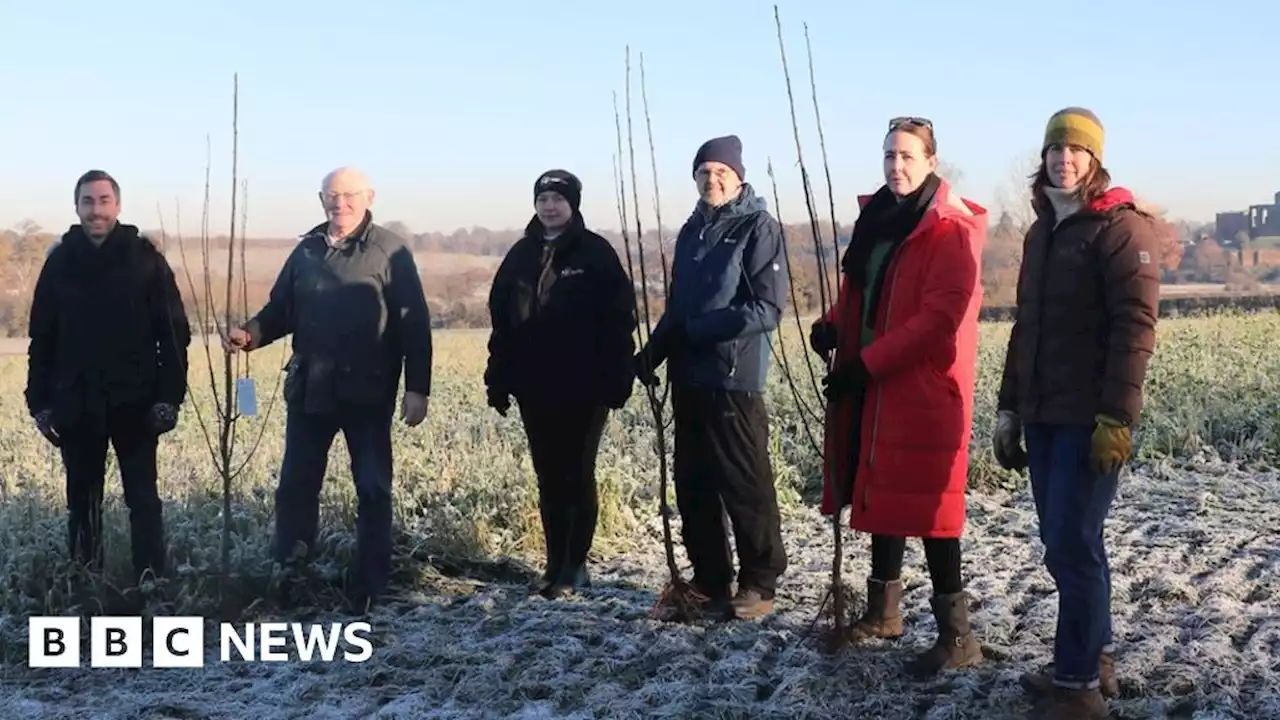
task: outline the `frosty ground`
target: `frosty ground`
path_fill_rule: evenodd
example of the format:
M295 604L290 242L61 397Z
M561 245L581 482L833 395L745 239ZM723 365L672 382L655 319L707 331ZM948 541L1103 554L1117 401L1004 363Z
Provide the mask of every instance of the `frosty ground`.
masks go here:
M60 718L467 718L635 717L1022 718L1030 707L1016 678L1049 660L1058 599L1042 563L1035 514L1026 492L972 494L964 560L976 628L987 647L986 665L919 683L900 673L901 662L931 641L935 625L927 611L928 581L918 543L910 542L906 573L907 636L826 655L817 640L828 620L810 630L829 583L831 527L809 507L791 511L784 528L790 562L774 615L758 622L674 624L650 619L649 612L666 577L657 521L650 527L652 551L598 560L593 588L576 597L552 603L528 592L534 568L493 568L470 577L436 576L421 592L374 613L375 655L366 663L218 663L216 642L210 642L208 664L201 670L32 670L8 665L0 696L3 717ZM1126 475L1107 532L1113 570L1115 626L1122 691L1112 710L1122 718L1276 718L1280 710L1280 472L1229 467L1208 453L1179 464L1140 465ZM846 535L846 575L858 582L867 568L866 537Z

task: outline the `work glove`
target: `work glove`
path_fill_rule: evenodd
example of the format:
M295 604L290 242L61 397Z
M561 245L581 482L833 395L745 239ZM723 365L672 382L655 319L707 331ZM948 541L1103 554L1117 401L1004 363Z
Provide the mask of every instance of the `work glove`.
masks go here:
M814 352L828 361L831 353L838 347L838 335L836 326L832 323L824 320L815 323L811 328L809 339L809 343Z
M998 414L996 428L992 440L994 456L1000 466L1007 470L1021 471L1027 467L1027 454L1022 444L1022 423L1020 418L1015 412L1008 410L1001 410Z
M52 410L45 409L34 416L35 423L38 430L46 440L56 447L61 447L61 438L54 424Z
M506 417L510 407L510 396L508 392L491 388L487 392L487 402L488 406L494 409L501 417Z
M1130 429L1122 422L1106 414L1100 414L1095 417L1096 424L1091 443L1091 461L1094 471L1100 474L1108 474L1116 470L1129 459L1132 451L1132 443Z
M854 355L850 360L843 364L839 368L828 373L822 380L823 392L828 401L837 401L847 397L867 384L868 372L860 355Z
M177 410L173 405L166 403L156 403L151 409L149 420L152 430L158 435L162 435L172 430L176 427L178 414Z

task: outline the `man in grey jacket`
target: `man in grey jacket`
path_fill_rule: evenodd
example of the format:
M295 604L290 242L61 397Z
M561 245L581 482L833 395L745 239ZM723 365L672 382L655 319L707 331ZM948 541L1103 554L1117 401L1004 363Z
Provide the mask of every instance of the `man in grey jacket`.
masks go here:
M228 352L256 350L292 333L293 353L283 391L287 406L286 447L277 491L276 554L282 565L310 552L317 532L318 502L332 440L340 430L349 449L358 500L356 586L351 596L358 611L364 609L385 591L390 571L393 463L390 432L402 370L405 390L400 417L412 428L426 417L432 370L432 343L429 310L413 256L404 239L373 222L370 208L375 195L362 172L342 167L324 178L320 198L329 220L304 235L286 261L263 309L243 326L230 331L223 347Z

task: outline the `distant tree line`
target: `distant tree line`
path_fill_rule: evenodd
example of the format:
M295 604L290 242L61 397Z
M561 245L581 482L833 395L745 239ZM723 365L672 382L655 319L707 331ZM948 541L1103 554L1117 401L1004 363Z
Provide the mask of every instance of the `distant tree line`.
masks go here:
M1213 225L1169 221L1156 209L1161 267L1167 283L1223 283L1229 290L1248 291L1262 282L1280 282L1280 249L1224 247L1213 239ZM46 254L58 237L31 221L24 221L0 234L0 330L9 337L26 337L31 295ZM1024 233L1032 219L1027 212L1004 211L993 214L982 264L982 278L987 306L1005 306L1014 303ZM487 327L487 291L492 271L469 267L451 273L423 275L435 325L439 327ZM407 238L417 254L444 253L501 258L522 234L516 230L494 230L482 227L461 228L450 233L433 232L413 233L404 223L393 221L387 225ZM820 312L824 293L819 287L818 254L809 223L786 225L786 240L793 291L788 297L803 316ZM663 267L659 262L660 248L665 251L668 272L674 246L675 230L648 230L639 243L630 236L631 268L638 276L641 266L636 248L643 247L651 317L654 323L663 311ZM838 265L837 244L843 253L851 227L841 226L833 233L830 222L819 223L821 257L828 271L827 289L835 286ZM194 317L193 287L202 307L213 306L220 315L221 293L207 293L201 272L192 271L190 277L180 270L177 279L190 313ZM250 281L246 290L250 308L261 307L270 289L271 282L260 279ZM626 266L623 235L615 230L596 230L613 244ZM296 242L296 238L250 239L248 247L278 247ZM210 238L210 253L226 253L226 237ZM166 241L157 229L147 233L172 258L178 250L164 247ZM189 258L196 263L195 241L188 239L184 245Z

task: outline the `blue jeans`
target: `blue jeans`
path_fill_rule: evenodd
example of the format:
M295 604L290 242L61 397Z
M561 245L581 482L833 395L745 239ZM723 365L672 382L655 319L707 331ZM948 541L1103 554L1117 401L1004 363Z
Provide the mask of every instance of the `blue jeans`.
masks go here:
M304 542L310 557L316 539L320 493L326 472L329 451L338 431L342 432L348 449L357 497L357 550L356 579L363 592L375 596L385 591L390 572L391 548L393 462L390 434L395 405L343 407L333 414L305 413L298 403L289 403L286 425L286 444L279 482L276 492L276 559L282 564L289 562L297 542Z
M1032 490L1038 516L1047 569L1055 581L1059 595L1059 611L1054 651L1054 683L1064 687L1091 688L1099 685L1099 662L1102 652L1112 650L1111 582L1102 529L1117 490L1119 470L1100 476L1089 466L1093 427L1056 425L1027 424L1025 434Z

